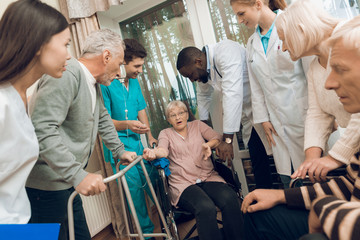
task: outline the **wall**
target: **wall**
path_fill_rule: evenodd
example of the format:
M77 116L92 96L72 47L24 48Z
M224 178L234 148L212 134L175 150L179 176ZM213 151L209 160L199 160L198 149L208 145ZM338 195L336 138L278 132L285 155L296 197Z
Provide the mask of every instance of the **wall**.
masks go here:
M113 19L109 17L104 14L98 14L98 19L100 26L101 29L108 29L112 30L117 33L121 35L120 27L119 26L118 22L117 22Z
M0 16L2 16L4 11L5 11L7 7L10 3L15 2L15 0L1 0L0 11ZM59 5L58 0L45 0L41 1L59 10L60 9Z
M116 24L118 28L118 23L122 21L138 14L159 4L165 1L166 0L126 0L123 5L119 5L111 6L110 9L104 12L98 12L98 16L99 16L101 15L111 19L112 19ZM103 27L101 20L101 16L99 19L101 27ZM104 24L105 24L106 27L106 21Z

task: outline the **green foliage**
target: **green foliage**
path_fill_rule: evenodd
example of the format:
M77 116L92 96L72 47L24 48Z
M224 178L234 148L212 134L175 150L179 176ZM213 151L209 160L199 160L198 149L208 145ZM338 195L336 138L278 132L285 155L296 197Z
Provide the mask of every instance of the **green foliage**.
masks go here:
M157 137L160 131L169 126L165 117L165 110L168 103L174 100L181 100L187 103L193 115L197 116L196 88L196 84L190 82L188 78L183 78L178 72L175 65L178 53L182 48L195 45L185 2L180 0L175 2L171 2L161 8L155 8L126 21L119 23L124 38L132 38L136 39L144 46L148 53L148 56L145 61L143 74L139 75L139 80L144 97L147 103L147 111L153 136ZM237 24L235 16L227 0L209 0L209 9L213 20L213 24L216 35L218 41L225 38L231 39L239 42L245 45L251 32Z

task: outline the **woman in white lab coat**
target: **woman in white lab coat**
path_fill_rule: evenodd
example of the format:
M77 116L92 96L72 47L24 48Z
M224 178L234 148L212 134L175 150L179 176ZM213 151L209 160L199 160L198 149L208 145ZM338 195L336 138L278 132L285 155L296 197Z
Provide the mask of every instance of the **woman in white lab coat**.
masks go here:
M307 107L307 83L301 60L293 62L288 53L282 51L282 42L279 38L276 31L275 22L282 10L275 10L285 8L286 4L284 0L231 0L231 5L238 19L239 23L243 23L249 28L253 28L257 25L255 32L249 39L247 45L247 54L253 113L253 119L254 123L261 123L266 133L267 139L269 143L272 147L274 159L277 170L286 188L290 180L291 173L301 165L305 157L303 148L304 140L304 124Z

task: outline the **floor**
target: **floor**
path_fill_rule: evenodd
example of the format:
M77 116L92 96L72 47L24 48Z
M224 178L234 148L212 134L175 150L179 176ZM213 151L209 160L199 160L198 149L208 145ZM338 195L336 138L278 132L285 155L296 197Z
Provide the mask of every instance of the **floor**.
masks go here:
M107 227L99 233L92 238L92 240L117 240L117 239L111 225L110 225Z
M92 236L92 240L118 240L120 239L117 239L115 234L111 225L110 225L93 237ZM152 209L152 211L153 213L151 218L154 224L155 228L154 232L158 232L162 231L160 229L159 217L157 212L156 209ZM122 238L122 239L119 240L128 240L130 238ZM155 240L162 240L161 236Z
M92 240L129 240L129 238L127 238L117 239L111 225L110 225L93 237ZM182 223L177 226L180 237L180 239L183 239L187 233L192 227L195 223L195 219L192 220L184 223ZM155 228L154 232L160 232L160 223L158 214L156 208L152 208L152 213L151 220L153 221ZM198 231L194 230L196 231L190 236L192 238L196 236ZM163 240L163 238L157 236L156 240ZM221 219L221 215L219 211L218 214L218 218Z

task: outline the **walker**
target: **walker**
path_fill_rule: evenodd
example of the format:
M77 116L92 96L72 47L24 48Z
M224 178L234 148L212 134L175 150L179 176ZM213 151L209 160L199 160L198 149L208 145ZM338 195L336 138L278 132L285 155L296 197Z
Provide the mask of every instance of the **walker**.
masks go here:
M127 218L125 213L124 215L125 225L127 233L129 237L137 237L142 240L146 237L164 237L168 240L172 240L174 239L171 235L158 201L153 187L147 171L145 166L142 160L142 156L137 156L137 158L132 162L124 169L119 171L120 167L120 162L118 162L116 167L117 173L107 178L103 179L104 183L107 183L114 180L120 178L122 185L118 183L119 189L121 192L123 187L131 212L131 214L134 220L137 232L137 233L130 233L129 222ZM132 198L129 189L125 175L125 173L139 162L144 172L145 177L155 204L157 208L161 221L164 227L166 233L156 233L144 234L141 229ZM73 201L78 192L74 191L70 196L68 202L68 214L69 236L70 240L75 240L74 226L73 209ZM125 204L123 204L123 209L125 212Z

